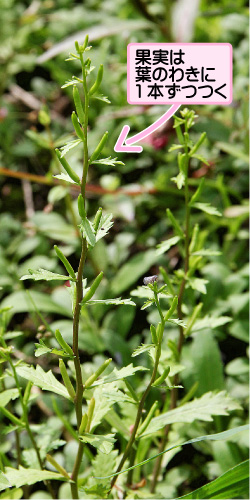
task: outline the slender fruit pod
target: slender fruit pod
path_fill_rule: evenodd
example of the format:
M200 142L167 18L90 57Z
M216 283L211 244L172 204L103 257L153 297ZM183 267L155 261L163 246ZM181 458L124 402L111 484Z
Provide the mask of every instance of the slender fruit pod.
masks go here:
M96 371L93 375L88 378L84 385L86 389L87 388L90 387L97 379L101 374L107 367L110 363L112 360L112 358L110 358L104 362Z
M189 203L189 206L193 206L193 204L197 201L201 194L205 183L205 177L203 177L200 182L199 186L196 191L193 195Z
M101 64L99 68L96 80L92 87L91 87L89 91L89 95L93 95L98 89L101 83L103 76L103 65Z
M97 159L99 155L100 155L102 150L104 146L107 141L108 137L108 131L106 131L103 136L89 160L89 164L90 163Z
M3 415L7 418L15 425L19 427L21 427L25 426L25 423L20 420L20 419L16 417L4 407L1 407L1 411Z
M46 454L46 458L51 465L62 475L69 480L71 479L69 475L65 469L59 464L58 463L50 454Z
M84 432L87 426L88 420L88 416L86 412L82 417L81 423L79 429L79 435L82 435Z
M152 341L156 346L158 342L157 336L156 329L154 325L150 325L150 329L152 340Z
M170 308L166 315L165 316L164 321L166 322L171 317L175 310L177 306L178 302L178 298L179 297L175 296L172 303Z
M165 368L161 376L155 380L155 382L151 385L153 386L157 386L164 382L166 378L169 374L170 370L170 367L169 366Z
M203 132L200 137L196 144L193 147L189 152L189 156L192 156L198 149L204 141L206 137L206 132Z
M81 124L84 124L85 118L84 112L81 99L80 96L77 86L73 86L73 97L76 109L77 114Z
M71 265L60 249L56 246L58 245L54 245L54 248L56 253L58 257L64 265L69 274L72 278L74 280L76 280L76 277L73 269Z
M81 194L78 197L78 211L81 218L84 219L86 218L86 213L84 204L84 200Z
M199 233L199 225L197 224L195 224L192 234L191 243L190 241L189 250L190 253L194 252L197 248L198 239Z
M66 342L63 338L59 330L57 329L55 332L55 336L57 341L61 347L62 347L64 351L68 353L70 357L74 357L74 355L73 351L69 345Z
M143 422L139 427L138 431L137 432L137 436L138 436L144 432L148 426L153 417L156 410L158 406L158 401L155 401L150 409L148 414L144 421Z
M74 127L76 133L80 140L85 141L85 138L84 133L79 124L76 113L73 111L71 115L72 123Z
M29 400L31 389L33 385L34 384L30 381L28 381L27 385L24 392L23 401L24 406L26 406Z
M95 405L95 399L96 398L92 397L89 404L87 416L88 416L88 422L85 431L88 432L90 431L91 423L93 416Z
M184 237L184 234L181 228L181 227L176 219L172 213L170 209L167 209L167 215L171 222L176 232L176 234L182 238Z
M103 276L103 272L100 272L100 273L95 279L90 288L83 298L82 302L81 303L82 305L86 303L87 301L91 299L98 287L102 280Z
M83 45L79 46L79 45L78 41L75 41L75 47L77 52L79 53L83 53L85 50L88 44L88 41L89 37L87 34L83 43Z
M62 359L60 359L59 361L59 365L60 371L66 388L72 400L73 399L75 398L75 391L71 382L68 374L64 363Z
M130 393L134 400L138 403L139 401L139 399L135 391L130 383L127 379L124 379L125 384Z
M102 208L100 207L97 212L94 219L93 226L95 232L97 232L97 230L98 230L102 215Z
M64 157L61 157L60 151L57 149L55 149L55 152L61 164L71 179L76 183L80 185L81 182L79 177L78 176L73 170L68 163Z

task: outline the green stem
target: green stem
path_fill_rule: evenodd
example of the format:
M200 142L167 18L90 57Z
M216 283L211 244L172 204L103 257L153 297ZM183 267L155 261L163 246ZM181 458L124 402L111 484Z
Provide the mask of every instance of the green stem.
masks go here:
M183 316L182 311L183 296L185 291L186 278L189 267L189 247L190 239L189 235L190 231L190 216L189 197L188 174L188 164L187 167L187 175L185 183L185 241L184 245L185 249L184 266L184 273L185 273L180 285L178 297L178 307L177 305L178 318L181 320ZM150 492L154 493L157 484L162 462L163 458L163 454L157 457L153 471L152 480L150 488ZM170 425L167 425L164 430L164 435L160 444L159 449L159 453L163 452L166 446L168 440L168 436L170 429ZM178 395L178 389L174 388L171 392L170 406L170 410L176 408L177 401ZM182 326L179 327L179 331L178 350L180 356L182 348L184 338L184 331ZM174 381L173 385L178 385L178 374L174 376Z
M78 270L76 285L76 302L73 320L73 342L74 362L76 374L76 394L74 402L77 420L77 427L79 431L82 419L82 400L84 389L83 385L81 368L78 344L80 315L81 311L81 306L80 304L83 298L83 288L82 283L84 264L86 259L87 249L87 243L85 238L82 238L82 247ZM84 110L85 114L84 127L84 135L83 146L84 150L83 169L83 173L81 183L81 193L85 204L86 193L85 193L87 176L89 163L88 162L88 144L87 139L88 117L88 110L89 100L86 81L86 72L82 54L80 54L80 58L82 67L84 98ZM78 449L71 477L74 482L71 485L72 498L79 499L77 481L82 459L84 448L84 443L80 442L79 443Z
M161 329L159 334L158 343L156 348L156 352L154 366L150 381L144 393L143 394L138 407L135 423L130 438L128 442L121 460L116 470L117 475L112 478L111 485L109 492L109 494L115 484L119 474L118 474L121 470L126 460L130 453L135 441L137 431L140 424L141 419L145 401L150 390L152 385L156 378L158 368L161 352L161 345L164 331L165 321L162 313L156 291L155 294L156 303L161 319Z

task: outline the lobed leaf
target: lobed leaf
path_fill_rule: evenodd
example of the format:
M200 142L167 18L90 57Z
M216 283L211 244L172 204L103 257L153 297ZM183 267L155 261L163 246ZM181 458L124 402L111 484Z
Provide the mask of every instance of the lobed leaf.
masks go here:
M20 280L33 279L34 281L43 280L49 281L54 280L61 280L66 281L71 280L73 279L69 276L62 275L40 268L37 270L28 269L28 270L30 274L29 275L25 275L20 278Z
M6 467L5 471L4 476L0 475L0 491L6 489L6 478L9 483L8 486L10 487L18 487L26 485L31 485L36 483L40 481L52 480L56 480L65 481L65 477L58 473L46 470L32 469L27 469L20 466L19 469L9 468L11 467Z
M196 420L209 421L213 420L212 415L228 415L231 410L240 409L240 405L227 395L225 391L221 391L218 393L208 392L199 398L195 398L194 400L179 407L162 414L152 419L147 429L142 435L143 436L154 433L163 428L167 425L179 422L186 423L190 423Z
M100 435L96 435L88 433L85 433L79 437L80 441L90 444L101 452L105 454L109 454L112 451L114 443L116 440L114 438L114 434Z
M41 388L41 389L49 391L65 397L67 399L71 399L65 386L59 382L53 374L50 369L47 373L37 364L36 369L32 366L22 365L15 368L18 374L26 379L31 381L35 385Z

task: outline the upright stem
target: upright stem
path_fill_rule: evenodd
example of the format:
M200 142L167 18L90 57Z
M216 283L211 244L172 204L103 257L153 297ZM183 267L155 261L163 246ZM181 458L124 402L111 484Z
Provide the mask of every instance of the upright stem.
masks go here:
M130 453L135 441L137 431L140 424L141 419L145 401L153 383L155 381L161 353L161 346L163 334L164 330L165 322L159 303L158 297L155 291L155 300L161 319L161 329L159 335L156 351L154 366L150 381L144 393L143 394L138 407L135 423L130 438L128 442L121 460L116 470L116 475L112 479L109 493L115 484L120 471L121 471L124 464L126 460Z
M188 174L188 164L187 167L187 175L185 183L185 239L184 276L181 282L179 290L178 299L178 303L177 310L179 319L182 319L182 307L184 291L185 291L186 278L189 268L189 244L190 240L189 236L190 228L190 216L189 197ZM163 455L157 457L153 471L153 475L150 490L151 493L154 493L157 483L162 463ZM170 429L170 425L167 425L164 430L164 435L160 444L159 449L159 453L164 451L168 440L168 436ZM171 392L170 406L170 410L176 408L178 396L178 389L174 388ZM182 326L180 324L179 331L178 350L180 356L182 348L184 338L184 331ZM176 374L174 378L174 385L178 385L178 374Z
M77 425L78 431L81 424L82 416L82 399L84 390L83 385L81 367L78 344L79 334L79 326L81 310L81 302L83 298L83 287L82 282L84 265L87 253L87 245L86 238L82 237L82 247L77 276L76 287L76 302L73 320L73 343L74 361L76 376L76 393L74 401L77 421ZM85 114L84 127L84 135L83 146L84 150L83 171L81 185L81 193L85 204L86 192L85 194L88 166L88 144L87 139L88 117L88 110L89 100L86 81L86 72L82 54L80 54L80 58L82 67L84 98L84 110ZM84 448L84 443L79 441L78 449L71 478L74 481L71 486L72 499L79 499L78 491L77 480L81 464Z

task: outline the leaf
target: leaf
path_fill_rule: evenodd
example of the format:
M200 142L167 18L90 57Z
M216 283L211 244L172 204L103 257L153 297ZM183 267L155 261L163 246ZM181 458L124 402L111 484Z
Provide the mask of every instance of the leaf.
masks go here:
M95 476L96 479L105 479L116 476L120 474L124 473L137 467L141 467L141 466L170 451L180 446L191 444L197 442L205 441L226 439L229 438L235 434L239 433L246 430L249 430L249 425L244 425L232 429L215 434L206 435L197 437L183 443L179 443L167 449L162 452L147 459L133 466L115 473L108 476L103 477L99 477Z
M210 215L222 216L220 215L222 215L216 208L212 206L208 203L201 203L197 202L192 206Z
M91 164L96 164L112 166L120 165L124 165L125 164L121 161L117 161L117 158L111 158L111 156L109 157L97 160L92 161Z
M172 177L171 180L176 183L177 186L179 190L185 185L185 177L183 173L184 172L179 172L179 173L176 177Z
M212 391L205 394L201 398L196 398L192 401L185 404L173 410L171 410L158 416L153 418L146 430L140 437L154 433L163 428L167 425L179 422L184 423L190 423L196 420L207 421L213 421L212 415L228 415L231 410L240 409L239 404L234 401L231 397L227 395L225 391L221 391L215 395Z
M62 173L60 174L52 176L56 178L57 178L57 179L77 185L77 183L73 181L73 180L68 174Z
M105 498L110 488L110 485L103 486L102 484L96 483L98 484L94 484L91 486L85 486L83 489L85 492L86 493L90 495L94 495L94 498Z
M221 354L218 345L211 332L204 330L206 331L200 331L195 337L191 345L190 355L192 360L190 366L185 374L188 378L188 370L191 370L190 378L193 384L197 380L200 382L195 396L200 396L205 393L215 390L220 390L224 389L223 362L222 364Z
M149 300L145 302L141 308L141 310L144 310L153 304L154 304L155 300Z
M114 443L116 440L114 438L114 434L100 435L94 435L89 433L85 433L79 437L80 441L90 444L100 451L101 452L105 454L109 454L112 451Z
M33 469L27 469L20 466L19 469L15 469L8 467L6 467L4 475L12 486L18 487L26 485L31 485L36 483L40 481L50 480L56 480L65 481L65 477L58 473L53 472L45 470ZM0 476L0 491L6 489L6 484L2 484L2 479Z
M45 354L52 353L59 356L64 356L69 357L69 354L62 350L47 347L43 340L41 338L38 345L38 343L35 343L36 350L35 351L35 356L38 357Z
M113 403L116 402L121 403L128 402L126 403L136 404L135 400L127 395L123 392L116 388L116 390L112 390L112 389L107 392L103 391L103 396L108 400L112 401Z
M219 251L215 251L211 249L201 249L203 250L196 251L191 253L192 256L218 256L222 254L223 253Z
M113 222L112 219L113 215L111 214L109 214L102 217L98 229L96 233L96 241L98 241L106 235L111 227L113 226Z
M52 299L48 293L47 294L35 291L29 291L29 295L31 296L31 300L25 291L19 291L11 294L2 301L1 306L12 306L11 310L8 312L8 316L12 317L13 314L17 313L30 312L34 312L34 307L33 303L39 306L39 312L48 312L58 314L63 316L72 317L71 311L64 307L59 304Z
M117 298L113 299L98 299L90 300L86 303L89 305L99 304L112 305L125 305L136 306L136 304L130 299L126 299Z
M6 485L7 487L11 487L11 485L6 476L6 474L5 476L1 470L0 473L0 490L5 489ZM2 487L3 486L5 487Z
M180 236L175 236L163 242L161 242L158 246L157 244L157 249L156 254L159 255L160 255L166 252L173 246L177 244L180 240L181 239Z
M174 319L172 318L168 320L168 322L181 326L184 328L187 328L186 322L185 324L184 321L179 319Z
M20 500L23 496L23 490L20 488L11 488L13 489L3 492L5 493L0 494L0 499L3 500Z
M135 357L141 354L141 353L150 351L150 350L155 348L155 345L153 344L142 344L142 345L138 347L133 351L132 356L133 357Z
M12 388L14 389L8 389L0 393L0 407L4 407L12 400L16 399L19 395L18 389Z
M60 148L61 157L64 157L66 153L80 144L81 144L82 141L80 139L76 139L76 140L71 141L67 143L67 144ZM72 183L72 180L71 181Z
M204 318L197 320L192 328L192 332L202 330L206 328L215 329L228 323L232 321L232 318L228 316L212 317L214 316L206 315Z
M97 95L91 95L90 98L99 100L104 102L108 104L112 103L111 102L108 98L109 97L102 95L104 94L101 94Z
M188 282L191 288L198 291L199 292L205 294L207 293L206 286L206 285L208 282L208 280L200 278L192 277L193 278L188 278Z
M238 158L242 160L248 165L248 160L249 162L248 156L247 154L236 146L237 145L227 143L225 142L217 142L216 145L219 149L223 151L236 158Z
M20 280L33 279L34 281L43 280L49 281L54 280L62 280L67 281L73 279L69 276L66 276L55 273L52 272L41 268L37 270L28 269L28 270L30 274L29 275L25 275L20 278Z
M90 246L94 247L96 242L96 237L94 229L92 223L85 217L86 218L82 218L82 221L80 225L80 229L85 237L86 237L87 241L88 242Z
M242 498L249 498L249 459L232 468L213 481L203 486L188 494L178 498L177 500L184 499L209 499Z
M119 380L121 380L127 377L132 375L137 371L147 371L148 369L141 366L133 367L132 363L127 366L122 368L119 370L115 368L114 369L110 374L105 376L101 379L96 381L90 388L104 384L113 382Z
M112 282L111 287L112 293L117 296L128 288L134 283L143 275L147 272L150 267L158 260L155 250L146 250L148 251L138 253L134 256L119 269L115 277Z
M16 368L18 374L26 379L31 381L37 386L44 390L50 391L66 398L66 399L70 399L68 392L65 386L59 382L50 370L46 372L37 364L36 369L32 366L24 365Z
M72 78L72 79L66 81L64 85L61 86L61 88L66 88L73 85L78 84L79 84L79 79Z

